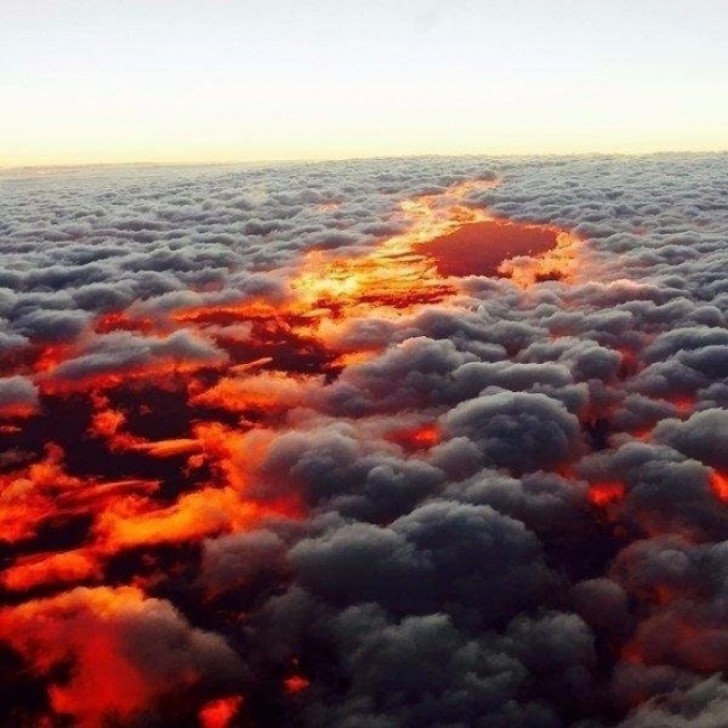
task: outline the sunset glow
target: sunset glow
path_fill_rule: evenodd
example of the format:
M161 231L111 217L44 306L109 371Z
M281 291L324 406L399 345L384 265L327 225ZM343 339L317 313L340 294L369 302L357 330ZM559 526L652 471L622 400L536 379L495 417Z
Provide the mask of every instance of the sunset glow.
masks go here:
M2 104L0 131L0 728L470 728L717 728L728 714L728 196L727 7L724 1L425 0L318 2L217 0L5 0L0 3Z
M189 163L442 154L545 154L725 149L728 109L722 91L727 16L721 3L703 2L699 13L683 1L579 5L563 0L547 4L534 0L508 5L463 1L451 7L431 2L302 5L282 0L254 9L245 3L150 3L141 2L78 4L45 0L29 3L12 0L4 2L1 19L5 34L0 56L5 73L3 134L0 143L0 166L119 163Z
M300 519L306 515L302 499L295 491L262 500L247 493L259 485L264 463L283 415L319 396L326 380L376 354L374 349L337 348L351 326L373 315L400 319L433 304L451 305L459 293L458 278L469 270L443 271L428 247L436 240L435 255L447 256L447 242L457 245L459 231L469 231L475 254L488 255L494 275L509 254L514 223L499 241L500 227L483 229L490 217L485 211L463 204L467 194L494 187L497 182L485 181L457 185L442 195L430 195L405 201L397 214L407 231L382 241L369 253L344 257L314 250L292 273L290 300L281 304L262 299L223 306L172 311L165 319L136 318L130 310L107 313L90 323L88 333L72 345L33 343L33 359L8 371L33 375L46 407L55 409L74 396L81 416L75 426L46 446L44 458L2 475L2 539L9 544L31 544L41 530L60 534L79 518L90 523L82 546L18 557L1 575L3 587L15 594L104 581L107 565L124 552L197 542L212 535L250 530L266 518ZM93 724L97 710L133 711L148 698L139 684L123 696L97 694L98 705L79 706L76 695L86 689L79 685L53 691L53 708ZM85 374L83 365L98 349L100 338L142 336L157 354L150 363L130 359L128 365L102 360ZM439 428L432 423L385 433L386 440L411 453L434 447L440 440ZM35 427L47 428L44 412L6 410L5 421L16 424L4 433L7 443L20 442ZM200 714L203 725L227 725L240 703L235 698L208 704ZM79 436L98 452L88 473L80 473L78 461L70 474L64 458ZM185 416L164 436L165 426L152 404L157 389ZM37 615L56 608L54 598L47 602L28 602L21 610L30 625ZM285 679L286 692L297 693L309 687L306 678L296 675ZM192 359L181 355L175 343L196 336ZM116 591L86 591L90 598L114 603ZM175 486L166 478L182 466L187 486ZM519 257L530 251L535 266L542 250L515 248ZM122 466L133 477L114 481L112 473ZM8 628L21 617L11 608L4 615ZM52 651L38 669L49 670L55 663ZM144 598L139 590L122 593L136 600ZM213 342L227 353L207 353ZM19 650L30 650L29 643L17 643ZM523 226L530 235L541 228ZM242 326L249 338L237 338ZM105 652L118 649L110 640ZM146 436L134 430L139 421ZM556 231L543 232L553 241Z

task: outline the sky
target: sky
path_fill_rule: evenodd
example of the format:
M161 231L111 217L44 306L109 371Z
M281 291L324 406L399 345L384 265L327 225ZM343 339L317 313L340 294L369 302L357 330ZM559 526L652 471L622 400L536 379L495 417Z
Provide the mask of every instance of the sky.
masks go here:
M0 166L115 163L181 163L340 158L433 154L511 154L728 150L728 99L724 91L728 64L728 5L722 0L545 0L473 1L243 0L0 0Z

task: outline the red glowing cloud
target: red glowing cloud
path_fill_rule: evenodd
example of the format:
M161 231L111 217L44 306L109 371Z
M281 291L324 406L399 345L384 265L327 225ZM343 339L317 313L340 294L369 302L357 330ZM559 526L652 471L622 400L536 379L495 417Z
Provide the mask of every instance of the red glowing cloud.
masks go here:
M233 720L236 716L243 702L242 696L232 696L232 697L216 699L206 704L199 712L199 717L201 728L228 728Z
M619 482L600 482L591 485L588 492L588 498L589 502L598 507L605 507L619 503L624 499L626 491L624 484Z
M302 675L294 674L294 675L287 677L284 681L285 690L290 694L295 694L306 690L310 684L309 680Z
M724 503L728 503L728 474L720 471L712 471L710 477L710 485L717 498Z
M167 601L147 596L158 565L175 548L198 549L206 538L254 531L268 522L296 522L306 517L311 504L282 476L283 489L269 496L263 467L273 442L297 429L297 418L316 408L327 385L346 368L376 357L379 345L346 339L351 328L373 316L396 324L434 304L456 310L464 276L506 276L522 287L547 277L567 277L576 251L574 239L552 227L493 221L485 211L464 204L465 195L488 183L467 183L445 193L404 201L398 214L408 229L355 256L311 251L291 273L288 297L172 308L151 318L136 307L101 314L71 343L31 342L25 357L5 362L9 377L0 380L0 434L10 453L0 473L0 540L13 549L0 575L0 584L16 604L0 610L0 637L24 662L30 674L44 682L52 716L68 716L76 725L133 724L139 715L184 692L214 681L218 673L236 674L239 662L222 638L196 629ZM434 416L409 413L371 428L381 447L437 473L423 462L444 440ZM231 727L245 704L235 688L199 695L194 710L203 728ZM282 680L282 690L289 695L304 694L311 682L297 669ZM612 486L594 485L589 500L600 507L624 496Z
M70 677L66 680L52 680L48 689L51 708L58 714L72 716L77 725L92 727L117 718L126 723L136 714L155 705L156 701L174 691L193 686L206 677L217 659L221 660L219 668L224 671L236 670L238 660L220 638L191 628L169 603L144 597L140 590L132 587L109 588L100 587L95 589L80 588L46 599L34 600L0 611L0 636L25 658L33 672L40 676L48 675L60 664L71 663Z

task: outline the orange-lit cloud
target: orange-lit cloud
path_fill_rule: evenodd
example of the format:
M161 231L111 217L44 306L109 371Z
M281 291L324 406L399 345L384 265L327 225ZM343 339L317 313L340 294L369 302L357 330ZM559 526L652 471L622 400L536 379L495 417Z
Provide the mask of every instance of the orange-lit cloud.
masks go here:
M0 636L24 657L32 671L39 676L49 675L60 664L70 664L70 678L63 681L52 678L48 688L49 703L56 714L72 717L77 725L91 728L117 718L126 723L146 709L154 708L157 700L171 693L189 688L205 678L217 658L222 670L235 670L237 660L221 639L190 627L168 602L146 598L140 590L132 587L109 588L99 587L94 589L80 588L53 597L31 601L0 610ZM157 642L144 644L151 639Z
M283 294L220 298L190 297L153 312L145 301L91 316L85 329L68 343L32 342L17 371L34 399L25 415L31 432L28 453L0 473L0 540L31 549L12 553L0 574L0 585L19 603L0 612L0 638L20 655L31 674L45 682L51 712L88 727L115 721L132 725L139 715L208 680L214 652L232 673L238 665L222 639L194 629L169 603L146 595L167 577L159 565L175 551L199 553L207 539L236 539L280 523L293 530L316 509L318 479L351 478L351 503L356 503L364 486L388 492L393 502L372 518L392 518L399 506L434 488L459 458L447 451L453 436L440 426L439 411L409 407L382 417L342 417L347 432L316 441L315 424L336 416L322 403L343 371L365 371L389 343L351 333L372 319L405 329L432 305L452 316L462 312L466 276L499 277L512 292L550 278L569 282L579 251L578 239L555 227L494 220L485 209L468 203L468 196L494 187L498 182L481 180L452 186L444 192L403 200L394 215L400 232L360 250L311 250L284 269L289 276ZM236 687L194 696L194 712L203 728L231 727L249 704ZM313 679L296 669L278 673L276 688L303 700ZM625 498L622 484L595 483L587 496L593 505L604 508ZM284 462L290 441L301 458L296 472ZM262 549L261 580L284 566L280 556L271 570ZM170 660L158 655L153 640L160 631ZM360 468L346 459L379 454ZM50 432L58 435L59 445L39 446ZM559 413L576 427L579 421L558 404ZM22 443L23 429L1 433ZM205 598L215 601L225 590L207 590ZM39 535L44 529L59 541L47 544ZM270 463L274 450L284 463L277 470ZM399 349L405 360L415 348L404 343ZM572 462L565 455L562 470L570 475ZM69 671L66 680L56 677L62 667Z
M20 558L10 567L0 574L0 582L7 589L11 591L26 591L42 585L61 585L65 583L75 583L89 580L94 581L102 577L103 572L97 559L91 550L80 549L75 551L41 554Z

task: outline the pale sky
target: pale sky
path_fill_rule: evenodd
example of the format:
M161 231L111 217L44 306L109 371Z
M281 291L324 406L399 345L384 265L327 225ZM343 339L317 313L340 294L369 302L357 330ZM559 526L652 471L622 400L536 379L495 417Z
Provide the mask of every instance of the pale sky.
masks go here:
M634 152L728 149L728 1L720 0L345 0L0 0L0 166L129 162L200 162L338 158L422 154Z

